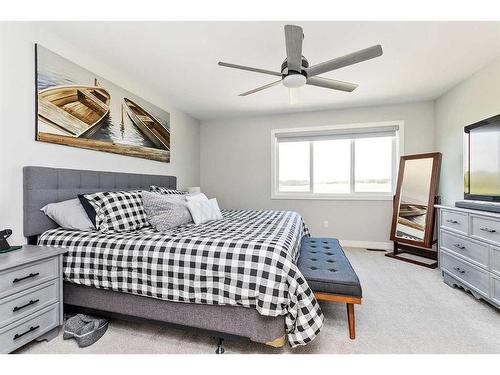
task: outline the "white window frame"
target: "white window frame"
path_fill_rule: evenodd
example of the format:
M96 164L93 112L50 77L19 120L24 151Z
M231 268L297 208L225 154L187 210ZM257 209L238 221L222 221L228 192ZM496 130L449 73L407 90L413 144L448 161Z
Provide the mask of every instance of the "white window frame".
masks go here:
M280 128L271 130L271 199L304 199L327 200L392 200L396 187L399 162L400 156L404 154L404 120L393 121L347 124L322 126L314 127ZM346 130L358 131L365 130L368 132L377 128L387 127L390 126L397 126L396 134L393 141L393 145L394 155L392 163L392 187L391 192L377 193L357 193L353 191L354 187L354 168L351 168L351 193L330 193L296 192L278 192L278 177L279 169L278 138L280 134L285 133L317 134L323 132L330 134L337 132L346 134ZM310 176L313 177L313 158L311 154L310 167ZM352 153L355 147L351 147ZM354 158L353 154L350 158ZM309 182L313 184L313 180Z

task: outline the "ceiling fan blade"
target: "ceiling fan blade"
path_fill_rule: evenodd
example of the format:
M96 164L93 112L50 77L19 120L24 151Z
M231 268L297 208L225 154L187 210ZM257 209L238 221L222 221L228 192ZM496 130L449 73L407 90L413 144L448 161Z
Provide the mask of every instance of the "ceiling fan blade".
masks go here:
M306 84L326 88L342 91L351 92L359 86L356 84L335 80L319 77L308 77Z
M283 75L279 72L276 72L268 70L257 68L249 67L235 64L222 62L218 62L218 65L226 67L255 72L272 75L276 76L280 76Z
M381 56L383 52L381 45L377 45L337 58L321 63L309 67L306 71L309 77L315 76L324 73L347 66L362 62L371 59Z
M284 26L286 45L287 60L288 70L292 70L297 72L301 72L302 60L302 51L303 31L300 26L292 25L286 25Z
M246 96L274 86L282 82L281 78L280 80L270 83L260 87L254 89L243 93L241 94L238 95L240 96Z

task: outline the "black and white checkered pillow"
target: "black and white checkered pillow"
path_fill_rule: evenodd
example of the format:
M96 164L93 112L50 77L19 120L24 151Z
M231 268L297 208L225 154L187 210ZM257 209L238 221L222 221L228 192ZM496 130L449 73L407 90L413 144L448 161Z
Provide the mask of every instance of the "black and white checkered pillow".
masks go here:
M94 208L96 212L96 227L100 232L118 231L131 231L140 229L149 225L146 214L144 210L141 191L119 191L115 192L102 192L83 195Z
M150 192L158 193L163 194L172 195L170 194L182 195L187 194L187 192L174 189L153 185L151 185L150 188Z

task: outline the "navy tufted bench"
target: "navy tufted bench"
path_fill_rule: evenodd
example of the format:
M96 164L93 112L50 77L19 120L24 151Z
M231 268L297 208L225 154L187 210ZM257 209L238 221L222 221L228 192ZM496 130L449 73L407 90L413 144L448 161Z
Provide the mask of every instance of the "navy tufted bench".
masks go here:
M349 335L351 339L355 339L355 327L354 304L361 304L362 296L362 291L359 279L351 265L337 239L331 238L326 238L304 237L301 242L300 255L297 265L299 269L307 281L317 300L333 302L342 302L347 304L347 313L349 329Z

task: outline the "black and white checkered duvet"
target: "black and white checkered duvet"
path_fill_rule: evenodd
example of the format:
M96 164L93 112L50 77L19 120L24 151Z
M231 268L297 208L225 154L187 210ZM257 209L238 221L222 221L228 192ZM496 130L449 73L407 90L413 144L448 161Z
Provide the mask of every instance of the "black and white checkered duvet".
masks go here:
M285 316L285 328L291 347L308 344L318 333L325 319L312 292L295 263L298 257L301 238L310 235L300 215L294 212L274 211L223 210L223 219L209 222L201 225L186 224L161 233L148 228L132 232L108 233L75 231L60 229L49 230L40 236L39 245L62 247L70 249L64 259L64 277L66 281L93 287L108 289L172 301L207 304L238 305L257 309L262 316Z

